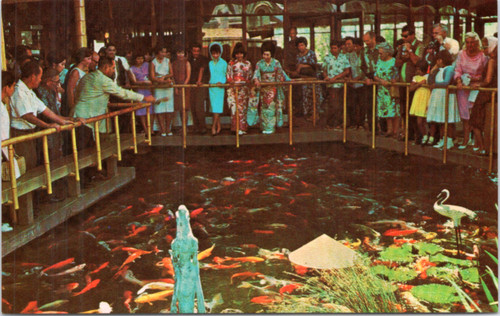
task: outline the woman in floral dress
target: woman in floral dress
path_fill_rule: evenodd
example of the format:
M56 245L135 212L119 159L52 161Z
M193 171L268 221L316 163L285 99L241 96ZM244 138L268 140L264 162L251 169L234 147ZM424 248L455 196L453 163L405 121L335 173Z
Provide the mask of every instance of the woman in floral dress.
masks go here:
M378 117L387 119L387 132L385 136L390 137L390 136L397 137L399 132L399 121L400 117L399 110L399 102L393 97L391 97L389 83L394 82L398 74L395 65L395 58L393 57L394 50L389 44L384 42L378 45L379 55L379 59L376 65L376 70L374 75L375 81L382 84L378 86L377 99L377 115Z
M274 42L267 41L262 44L261 49L263 58L256 65L253 79L257 89L261 89L251 97L247 114L247 121L249 126L255 125L258 121L258 105L260 100L261 105L260 122L262 133L267 134L271 134L275 132L275 126L281 127L283 124L283 108L285 97L282 86L265 86L261 87L260 83L291 81L284 71L279 61L273 58L275 47Z
M241 43L237 43L233 50L232 59L229 63L227 73L227 83L231 84L234 83L238 85L238 95L236 95L236 89L232 87L227 90L227 96L228 104L231 110L231 130L236 132L236 120L237 118L236 113L238 113L239 123L239 134L241 135L246 134L248 125L247 122L247 111L250 92L248 85L242 85L249 83L252 78L252 74L251 63L245 59L246 55L246 51ZM238 112L236 112L236 106L238 106Z

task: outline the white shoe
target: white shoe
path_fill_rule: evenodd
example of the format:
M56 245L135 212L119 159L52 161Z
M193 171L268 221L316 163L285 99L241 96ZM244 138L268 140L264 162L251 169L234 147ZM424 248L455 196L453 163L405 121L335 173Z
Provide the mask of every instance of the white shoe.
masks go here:
M173 136L173 134L174 133L170 132L166 135L171 136Z
M271 134L274 132L272 131L262 131L263 134Z
M168 135L165 133L161 133L161 134L162 137L166 137Z
M246 133L246 132L241 130L237 133L240 135L245 135Z
M429 135L425 135L422 137L421 144L421 145L425 145L429 139L428 136Z
M459 150L463 150L467 148L469 146L467 145L462 145L458 146L458 148Z
M450 149L454 147L453 138L448 138L447 145L446 147L448 148L446 149Z
M442 148L444 145L444 139L441 139L437 144L432 147L436 148Z
M430 136L426 145L430 145L434 143L435 140L433 136Z

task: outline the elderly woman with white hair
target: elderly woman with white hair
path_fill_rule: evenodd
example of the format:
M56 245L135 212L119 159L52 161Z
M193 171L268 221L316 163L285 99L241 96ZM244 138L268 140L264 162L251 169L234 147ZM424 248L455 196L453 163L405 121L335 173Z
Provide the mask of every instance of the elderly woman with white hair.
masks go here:
M491 126L491 92L487 91L480 91L471 110L470 124L475 138L475 147L473 148L476 153L480 155L486 155L489 144L489 133ZM486 87L497 88L497 59L498 61L497 50L498 41L496 37L489 36L482 39L484 53L489 58L488 63L483 72L483 82L473 84L473 86L482 87ZM486 135L482 136L485 131Z
M374 77L375 81L381 84L378 88L377 97L377 117L387 119L387 131L385 134L386 137L393 137L397 138L399 133L399 122L400 118L399 109L399 103L397 99L390 94L391 88L389 85L391 82L395 82L398 75L397 67L395 66L394 49L386 41L376 46L379 52L379 59L376 65Z
M454 77L457 83L457 98L460 116L464 126L464 137L462 145L457 148L464 149L469 145L469 135L471 131L469 122L470 116L470 111L474 104L476 94L471 94L471 90L462 90L462 86L471 86L483 81L483 71L487 64L488 59L481 50L481 42L477 33L473 32L468 32L465 36L465 48L459 52L456 62L455 75Z

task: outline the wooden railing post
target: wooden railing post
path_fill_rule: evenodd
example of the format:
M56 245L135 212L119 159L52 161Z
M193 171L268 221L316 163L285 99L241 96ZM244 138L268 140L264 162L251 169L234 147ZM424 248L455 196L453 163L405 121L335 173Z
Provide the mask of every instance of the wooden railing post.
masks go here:
M118 161L121 161L121 146L120 137L119 120L119 116L115 116L114 118L115 126L115 132L117 147L117 155Z
M490 134L489 155L489 171L491 174L493 167L493 156L494 142L495 116L495 91L492 91L491 98L491 109L490 130Z
M376 92L377 87L374 83L373 85L373 89L372 96L373 97L372 102L372 145L372 149L376 148L375 147L376 126Z
M185 91L185 87L182 87L182 130L183 144L183 148L186 148L187 144L186 141L187 135L187 131L186 112L186 108Z
M292 106L293 108L292 99L292 84L290 84L289 95L289 109L288 113L289 127L289 145L292 145L293 143L293 114Z
M102 170L101 153L100 137L99 128L99 121L95 121L97 122L94 122L94 133L96 146L97 162L97 170L100 171Z
M236 147L239 148L239 131L240 127L239 122L240 119L239 114L239 99L238 101L239 93L239 89L237 85L236 85L234 90L236 95L235 98L235 104L236 108L235 110L236 128Z
M443 153L443 163L446 164L447 160L447 146L448 126L449 106L449 89L447 86L446 90L445 103L445 119L444 126Z
M408 139L409 121L408 123L409 117L409 85L406 85L406 97L405 110L406 108L405 117L405 156L409 155L408 154Z
M347 82L344 81L343 90L343 143L346 143L347 123L347 105L346 101L347 87Z
M46 135L42 138L43 144L43 150L44 164L46 172L46 182L47 192L49 195L52 194L52 188L51 173L49 156L48 147L48 140Z
M133 144L134 154L137 154L137 142L136 125L136 112L134 111L131 113L132 117L132 128L133 140Z

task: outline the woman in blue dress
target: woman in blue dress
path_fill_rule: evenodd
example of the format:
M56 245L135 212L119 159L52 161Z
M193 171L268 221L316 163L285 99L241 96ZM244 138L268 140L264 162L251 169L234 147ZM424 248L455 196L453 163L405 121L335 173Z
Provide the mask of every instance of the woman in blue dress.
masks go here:
M261 87L260 83L290 81L290 79L284 71L279 61L273 58L275 47L274 42L268 41L262 44L261 50L263 58L256 65L253 78L257 91L260 87L260 91L250 98L247 114L247 122L249 126L255 125L258 121L258 105L260 100L261 108L261 112L260 116L262 133L267 134L272 134L275 130L275 126L281 127L283 124L283 108L285 97L282 86L265 86Z
M221 43L215 42L210 44L209 51L212 59L209 63L210 77L209 84L226 84L227 63L221 56L223 49ZM220 121L220 115L223 111L225 89L222 87L211 87L209 90L209 95L211 107L213 115L212 134L214 136L220 133L221 128Z

